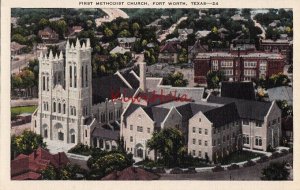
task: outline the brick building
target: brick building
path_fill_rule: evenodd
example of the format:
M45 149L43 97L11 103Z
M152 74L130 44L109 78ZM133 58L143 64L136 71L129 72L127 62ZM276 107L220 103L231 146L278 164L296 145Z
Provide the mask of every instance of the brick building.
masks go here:
M281 39L275 40L268 39L264 40L261 40L260 43L260 47L259 47L261 51L267 52L280 53L285 57L287 63L290 64L292 63L292 56L293 58L292 51L292 41L291 41L287 39Z
M277 73L282 72L285 64L285 57L281 54L277 53L265 52L256 52L244 50L237 50L239 51L221 52L213 52L199 53L194 60L194 81L197 83L206 83L206 76L209 71L223 71L226 79L231 79L234 81L250 81L257 80L260 78L265 78Z

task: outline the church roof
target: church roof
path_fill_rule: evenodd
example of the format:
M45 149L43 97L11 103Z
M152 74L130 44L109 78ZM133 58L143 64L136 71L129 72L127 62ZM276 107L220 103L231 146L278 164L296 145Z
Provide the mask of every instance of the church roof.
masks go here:
M222 82L221 89L221 96L224 97L234 98L241 99L251 100L255 100L255 90L252 82Z
M119 130L115 130L114 132L114 130L106 129L102 127L97 127L93 130L92 135L92 137L99 137L103 139L114 140L118 140L119 138L120 132Z

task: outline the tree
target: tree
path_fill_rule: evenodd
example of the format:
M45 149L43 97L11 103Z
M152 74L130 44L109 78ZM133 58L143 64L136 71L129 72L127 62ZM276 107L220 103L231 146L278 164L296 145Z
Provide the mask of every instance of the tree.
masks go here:
M285 167L286 163L284 162L273 162L268 166L262 170L262 175L261 179L264 180L287 180L290 174L289 170Z
M207 88L212 89L219 88L219 83L224 80L225 76L224 78L224 73L221 71L209 71L207 75Z
M188 85L188 80L186 79L184 79L184 75L180 72L170 73L167 77L164 77L163 82L164 84L173 86L178 87L184 87Z
M73 180L77 179L77 174L83 173L83 170L78 166L80 165L74 164L67 164L67 165L60 169L58 169L58 173L57 175L60 180Z
M271 88L281 86L288 86L290 81L290 80L287 75L284 75L283 73L279 73L277 74L273 74L268 80L268 88Z
M27 41L26 37L25 37L20 34L14 34L11 39L11 41L14 41L20 44L26 44L27 42Z
M11 138L11 152L17 155L20 154L24 154L29 155L39 147L44 148L46 148L46 143L43 142L43 137L31 131L27 131L26 129L21 135L17 136L13 135Z
M108 28L105 28L104 31L104 35L107 37L112 37L113 35L113 31Z
M91 178L100 178L114 171L119 171L124 169L132 165L133 164L132 155L121 152L117 150L118 151L105 152L107 151L97 151L93 153L87 163L88 166L91 170L90 174Z
M130 32L127 30L125 29L121 31L118 35L118 37L127 37L131 36Z
M53 166L49 165L48 167L47 165L47 168L41 171L42 179L45 180L54 180L58 179L57 173L55 172L57 172Z
M281 109L282 113L282 118L284 118L288 116L293 116L293 106L288 104L286 100L277 100L276 102L279 108Z
M169 167L178 165L180 161L180 157L181 159L185 153L184 141L183 134L178 129L171 127L167 127L169 128L165 128L158 132L154 132L152 137L151 139L147 141L147 146L151 152L151 150L154 150L155 154L155 161L157 158L157 153L158 151L161 155L165 165Z
M43 27L49 26L50 23L48 19L42 18L39 22L38 24L40 29L45 28Z

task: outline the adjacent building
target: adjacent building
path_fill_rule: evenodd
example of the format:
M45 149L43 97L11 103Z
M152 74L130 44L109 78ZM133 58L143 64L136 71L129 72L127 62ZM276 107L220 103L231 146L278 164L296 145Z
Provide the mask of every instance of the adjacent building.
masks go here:
M207 83L206 78L208 71L223 71L224 75L227 80L238 81L254 81L260 78L264 78L269 77L274 74L282 73L285 63L285 59L283 55L278 53L255 52L251 52L243 51L237 50L239 51L223 52L214 52L198 53L194 61L194 80L196 83L203 84Z
M57 33L52 29L49 27L44 28L43 30L39 30L38 32L38 36L42 39L43 42L48 43L54 43L59 41L59 37L58 33Z
M166 44L160 48L160 50L158 58L158 62L163 63L177 63L178 61L179 48L179 44L177 42L169 41L171 42L166 42Z

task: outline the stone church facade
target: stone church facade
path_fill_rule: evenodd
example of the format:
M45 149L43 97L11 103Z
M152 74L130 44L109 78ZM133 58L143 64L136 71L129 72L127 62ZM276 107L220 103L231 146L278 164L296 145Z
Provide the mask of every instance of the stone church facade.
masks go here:
M32 130L41 135L46 139L61 141L65 143L83 143L89 140L87 135L80 135L86 133L87 133L87 126L84 125L85 120L91 116L92 100L91 91L92 93L91 76L92 69L91 66L91 50L89 38L81 46L78 38L76 44L70 45L68 41L66 46L65 61L61 51L59 55L53 55L51 50L48 56L39 55L39 97L38 108L33 116Z

